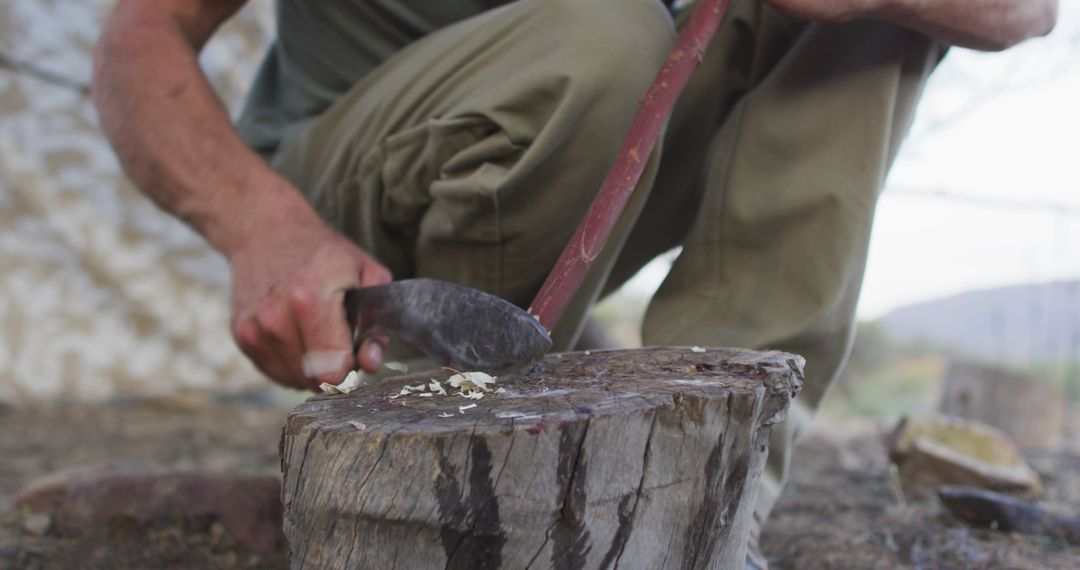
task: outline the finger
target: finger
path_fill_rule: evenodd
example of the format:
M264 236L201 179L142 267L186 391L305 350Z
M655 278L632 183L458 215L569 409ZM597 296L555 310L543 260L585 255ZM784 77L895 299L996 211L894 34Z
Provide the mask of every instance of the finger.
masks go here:
M338 372L344 367L350 366L353 361L353 354L349 351L308 351L303 355L302 364L302 368L305 375L310 378L315 378Z
M364 370L371 373L377 373L382 363L386 344L385 337L369 337L363 341L356 355L356 359L360 367Z
M307 376L314 378L318 383L327 382L337 385L356 364L352 359L353 336L344 311L344 293L348 288L388 282L391 278L389 271L372 258L361 253L362 258L357 265L334 263L320 265L320 274L294 275L289 284L289 305L296 322L305 352L319 355L343 352L349 356L334 363L334 357L315 356L308 359ZM381 349L386 344L385 339L378 348L368 348L362 357L357 360L366 371L376 371L382 358Z
M290 373L289 368L282 357L273 347L271 337L263 330L253 316L239 322L234 327L234 336L238 346L260 372L283 386L302 389L307 387L307 382L298 382L296 377Z
M265 346L276 355L283 378L289 384L308 388L313 382L302 372L302 357L306 351L296 319L285 302L272 293L260 306L256 314L255 318L266 339Z
M312 387L310 381L301 375L296 374L292 367L277 349L273 348L274 341L268 337L267 342L267 347L260 358L261 365L257 364L261 371L277 383L283 386L300 390L310 389Z
M374 259L369 257L365 262L361 271L360 280L360 286L367 287L389 283L393 280L391 272L383 265Z
M345 316L343 302L345 292L339 291L327 295L317 296L307 294L301 295L293 295L291 302L305 352L310 355L323 355L308 358L308 363L312 365L319 359L318 366L310 366L306 375L318 383L327 382L337 385L353 367L352 350L352 336Z

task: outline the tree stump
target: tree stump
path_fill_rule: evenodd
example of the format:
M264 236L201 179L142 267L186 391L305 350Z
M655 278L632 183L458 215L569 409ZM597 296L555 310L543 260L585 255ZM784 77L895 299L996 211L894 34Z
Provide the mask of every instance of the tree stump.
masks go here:
M742 568L759 478L766 460L770 427L784 418L790 401L802 386L802 358L787 353L694 347L549 354L532 372L475 402L456 395L389 398L406 385L447 378L448 371L399 377L346 395L313 397L290 413L281 440L285 526L294 568L466 568Z
M953 359L944 383L940 408L942 413L985 423L1000 429L1016 440L1017 444L1024 449L1056 450L1062 446L1065 433L1068 399L1061 389L1023 374L992 365Z

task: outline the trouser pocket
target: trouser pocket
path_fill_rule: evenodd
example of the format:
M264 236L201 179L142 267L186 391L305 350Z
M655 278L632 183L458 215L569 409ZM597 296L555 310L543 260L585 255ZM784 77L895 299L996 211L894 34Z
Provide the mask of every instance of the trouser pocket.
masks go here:
M498 293L500 280L499 248L503 242L499 212L499 189L525 148L520 142L515 142L496 124L485 116L470 115L450 118L434 118L388 137L364 156L357 177L345 182L340 190L343 205L359 199L365 202L358 210L345 207L346 211L361 211L362 216L373 217L361 225L378 228L383 237L371 236L377 255L389 260L397 277L419 276L439 278Z

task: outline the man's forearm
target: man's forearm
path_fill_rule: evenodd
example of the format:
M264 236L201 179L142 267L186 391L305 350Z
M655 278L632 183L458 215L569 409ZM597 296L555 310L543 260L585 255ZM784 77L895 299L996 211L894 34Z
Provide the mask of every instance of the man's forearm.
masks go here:
M975 49L995 51L1005 49L1028 38L1046 35L1055 25L1057 13L1057 0L871 0L870 16L917 30L947 44Z
M233 130L228 114L211 89L197 62L197 52L215 28L204 23L186 25L182 15L144 9L139 2L119 6L107 24L95 53L94 96L104 128L130 178L159 205L191 224L226 256L245 244L262 227L270 226L287 215L292 217L315 216L299 193L244 144ZM240 3L236 3L220 16L223 21Z

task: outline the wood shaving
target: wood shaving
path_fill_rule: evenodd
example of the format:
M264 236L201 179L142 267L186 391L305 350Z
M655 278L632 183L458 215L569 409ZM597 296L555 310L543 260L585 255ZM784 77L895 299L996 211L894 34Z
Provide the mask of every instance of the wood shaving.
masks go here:
M692 346L690 350L695 353L705 353L706 351L707 350L699 346Z
M438 414L438 417L443 418L448 418L453 417L453 415L449 413L444 413L446 412Z
M408 366L401 362L391 361L389 362L384 362L383 365L387 368L399 372L406 373L408 370Z
M469 405L459 406L459 412L460 414L464 414L466 410L472 409L477 407L477 404L467 404Z
M389 396L389 399L396 399L400 397L409 395L411 392L409 385L401 388L401 390L396 394Z
M347 394L357 389L360 384L360 377L357 371L354 370L349 372L340 384L336 385L328 383L321 383L319 387L324 393L332 395L343 394Z
M447 381L451 387L463 390L473 390L478 389L484 391L489 389L489 384L493 384L497 381L497 377L494 377L482 372L460 372L448 378Z
M496 382L497 378L482 372L462 372L451 370L456 373L446 380L450 387L458 390L456 394L468 399L477 400L484 398L486 393L492 392L492 385ZM449 395L442 382L432 378L428 384L419 384L412 386L407 385L402 387L399 392L388 396L392 400L404 396L415 395L426 398ZM493 391L498 394L507 391L501 387Z
M352 426L358 430L366 430L367 426L364 424L355 420L348 420L347 424Z

